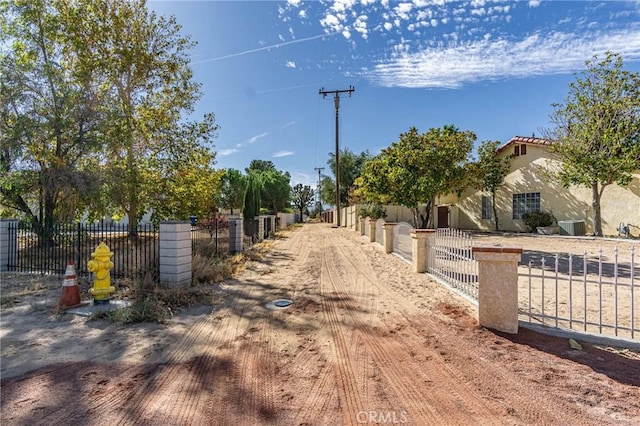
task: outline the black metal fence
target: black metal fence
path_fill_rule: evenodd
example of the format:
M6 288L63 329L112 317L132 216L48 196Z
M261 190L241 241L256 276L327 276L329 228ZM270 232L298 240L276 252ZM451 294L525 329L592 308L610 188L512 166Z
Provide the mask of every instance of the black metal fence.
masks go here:
M229 227L227 218L224 216L217 216L215 217L192 225L191 230L192 252L209 256L212 255L218 255L229 252Z
M34 227L25 223L10 224L8 229L9 247L7 270L17 272L32 272L64 275L68 261L74 261L77 275L88 276L87 262L92 259L91 254L101 242L105 242L113 254L112 261L114 265L111 275L118 278L140 275L150 272L157 274L158 268L158 229L150 224L139 225L134 236L130 233L128 225L108 224L101 222L94 224L58 224L45 236L38 233Z

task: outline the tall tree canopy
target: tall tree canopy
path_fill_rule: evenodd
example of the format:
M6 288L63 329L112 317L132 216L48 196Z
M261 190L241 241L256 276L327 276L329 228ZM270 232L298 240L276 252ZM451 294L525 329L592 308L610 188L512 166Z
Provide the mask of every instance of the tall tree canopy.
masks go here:
M48 241L55 222L74 214L75 207L85 199L98 193L99 182L93 171L99 161L90 155L100 151L104 144L100 130L106 114L99 104L105 89L99 85L96 71L82 68L65 50L74 43L70 34L74 18L67 13L57 12L44 0L6 2L0 10L0 142L0 200L4 206L20 211L33 223L38 234Z
M245 178L239 170L233 169L226 169L222 179L222 186L220 196L220 206L224 209L230 210L232 215L234 209L242 209L243 204L245 187L246 183Z
M550 136L554 141L551 147L552 152L557 153L562 163L558 178L565 187L576 185L591 188L594 217L594 234L602 237L601 198L605 188L611 184L627 185L631 181L633 172L640 169L640 78L638 73L632 73L623 69L623 58L618 54L607 52L605 58L600 60L595 56L586 62L586 68L574 82L570 83L569 92L563 104L555 104L551 120L556 127L550 131Z
M93 217L120 211L128 215L131 231L135 232L138 218L149 209L183 204L178 199L199 194L197 190L187 193L179 185L188 182L191 188L214 183L212 142L218 127L212 114L206 116L202 122L184 122L200 95L199 85L193 81L189 53L194 43L180 33L180 27L173 18L159 17L147 9L145 0L82 0L74 1L15 0L3 4L0 33L0 63L2 74L0 113L2 117L2 203L19 210L46 229L61 218L64 205L78 216L88 212ZM164 212L175 217L185 212ZM31 199L26 199L26 194L37 194ZM186 170L191 176L183 182Z
M495 230L499 231L499 221L497 213L496 200L496 194L498 189L504 182L505 178L509 172L512 156L499 156L498 149L501 144L499 141L483 141L478 150L478 160L475 166L475 175L481 189L491 194L492 210L494 222Z
M346 147L339 152L340 176L340 202L342 206L349 206L349 190L353 187L355 179L359 176L365 163L372 157L368 151L364 151L359 154L355 154ZM321 180L321 200L325 203L334 205L336 201L335 186L335 180L327 176L323 176ZM329 159L327 162L335 178L336 175L335 164L335 153L329 153Z
M432 128L421 135L414 126L406 133L400 134L401 138L365 164L362 174L356 181L359 193L363 195L368 202L386 204L398 204L411 208L415 227L424 228L429 227L434 197L439 194L443 194L459 189L467 172L468 159L476 137L472 131L460 131L451 125L440 128ZM425 205L424 213L421 212L421 205Z
M274 214L282 211L289 206L290 200L290 173L278 171L273 163L268 160L260 160L254 159L245 170L248 175L253 174L259 176L261 206Z
M299 183L292 188L292 202L295 207L300 213L299 220L302 221L305 209L309 208L313 203L315 195L313 189L308 185L303 185Z

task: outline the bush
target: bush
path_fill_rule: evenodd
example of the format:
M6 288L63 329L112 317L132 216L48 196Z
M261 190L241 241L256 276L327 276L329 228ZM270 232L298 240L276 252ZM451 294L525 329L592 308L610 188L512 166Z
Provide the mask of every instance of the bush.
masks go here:
M371 205L361 206L357 208L356 214L361 217L369 217L373 219L385 218L387 216L384 208L379 204L369 204Z
M524 223L527 228L528 232L536 232L537 227L544 227L551 226L556 222L556 218L549 212L527 212L522 215L522 219Z

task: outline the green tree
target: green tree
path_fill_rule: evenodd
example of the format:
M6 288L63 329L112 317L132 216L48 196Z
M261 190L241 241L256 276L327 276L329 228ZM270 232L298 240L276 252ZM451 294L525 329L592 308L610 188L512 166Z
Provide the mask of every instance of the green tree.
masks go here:
M189 148L208 147L217 128L208 117L200 124L181 126L184 116L192 112L194 103L200 98L200 85L193 80L190 65L190 51L194 44L189 37L182 35L174 16L166 18L148 10L145 0L80 0L69 4L76 16L77 25L71 28L71 36L78 42L71 47L78 54L74 57L84 69L98 70L100 82L109 88L105 105L106 115L104 137L108 144L105 157L106 195L109 201L128 215L131 234L135 232L138 220L151 206L151 201L172 195L159 193L158 180L172 177L162 175L163 169L157 169L157 155L175 164ZM211 133L196 132L197 138L192 137L193 126L201 126Z
M458 190L464 181L467 171L468 158L476 138L472 131L460 131L451 125L441 128L432 128L422 135L414 126L406 133L401 134L399 140L366 163L361 175L356 181L358 191L369 203L392 204L400 204L412 210L414 226L424 229L430 225L434 196ZM420 204L425 204L424 214L421 211Z
M295 207L300 213L300 221L302 221L305 209L306 209L312 205L314 200L315 195L313 190L310 186L297 183L292 189L292 202Z
M239 170L233 169L226 169L222 181L222 185L220 197L220 206L224 209L229 209L232 215L234 209L242 209L246 182L245 178Z
M273 168L260 173L262 185L262 189L261 194L264 207L268 209L274 214L283 211L290 203L291 196L290 175L288 172L284 172L278 171Z
M341 206L349 206L349 191L353 186L356 179L360 174L365 163L372 157L368 151L364 151L359 154L355 154L346 147L339 152L340 160L340 200ZM322 201L328 204L335 204L336 200L335 187L335 180L327 176L323 176L321 180L321 189L320 189ZM335 164L335 153L329 153L329 159L327 162L335 178L336 175Z
M261 185L260 191L262 207L274 214L284 210L289 204L291 194L290 181L290 173L278 171L273 163L268 160L260 160L254 159L245 170L247 174L256 174L260 176L259 180Z
M511 160L512 156L499 156L498 149L501 144L499 141L483 141L478 150L478 160L475 166L475 174L479 182L481 189L491 194L492 208L495 230L499 231L499 221L497 213L496 200L496 194L499 187L503 185L505 178L510 170Z
M554 104L555 111L550 118L555 128L550 131L550 138L554 140L550 150L558 155L562 163L557 176L564 187L575 185L591 188L594 217L594 234L602 237L601 197L606 187L614 183L623 186L628 185L632 178L633 172L640 169L640 80L638 73L632 73L623 69L623 58L618 54L607 52L606 57L601 61L595 56L585 62L586 68L576 80L570 84L569 91L564 104Z
M13 1L2 3L0 23L0 65L3 78L0 84L2 145L0 185L3 204L21 211L45 232L57 221L89 213L89 217L99 217L107 213L127 213L132 234L137 227L137 221L149 208L183 205L179 197L188 196L178 187L181 176L192 166L206 181L213 172L213 139L218 128L211 113L200 122L185 123L184 116L192 112L192 106L200 96L199 85L192 80L189 51L193 45L187 37L181 36L175 18L159 17L148 11L144 0ZM173 186L163 180L176 181Z
M248 174L246 178L246 185L243 200L244 198L243 207L243 218L247 221L252 220L259 215L261 207L261 190L262 184L260 180L260 174L254 172Z
M156 178L157 191L164 196L150 201L148 205L153 211L154 222L163 219L187 219L191 216L202 218L208 217L217 210L219 200L222 187L221 181L225 170L214 170L215 153L205 146L201 146L198 141L211 135L217 127L213 114L207 114L204 121L200 123L186 123L178 128L176 137L184 138L184 143L174 144L174 151L172 155L155 155L151 161L151 168L157 172L152 176Z
M251 161L249 166L244 171L248 174L253 171L262 173L268 171L273 170L277 170L273 162L269 160L263 160L255 159Z
M102 149L100 125L105 116L97 103L104 90L96 80L97 73L90 69L84 69L71 59L62 46L70 46L74 41L70 35L73 24L73 14L55 10L56 3L35 0L4 2L0 7L0 130L0 200L3 205L20 212L33 224L42 244L50 244L54 223L74 218L78 206L86 203L99 192L99 176L95 171L98 163L94 156Z

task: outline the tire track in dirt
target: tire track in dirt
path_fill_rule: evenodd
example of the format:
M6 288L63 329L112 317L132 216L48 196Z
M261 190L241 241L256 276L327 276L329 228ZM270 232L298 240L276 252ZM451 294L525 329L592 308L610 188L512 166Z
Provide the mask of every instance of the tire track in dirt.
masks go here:
M434 321L433 317L422 314L416 315L407 315L403 309L396 312L403 318L401 322L409 325L415 332L395 337L398 345L411 348L411 354L425 345L420 336L425 334L439 337L436 349L442 348L430 359L429 364L435 364L431 371L439 376L438 380L456 383L460 386L448 388L458 394L463 393L478 393L477 389L467 384L473 381L477 383L492 384L494 395L483 395L484 401L494 404L498 402L509 415L518 417L532 424L566 422L572 418L566 415L567 406L563 407L559 410L547 408L559 406L557 399L551 399L545 395L531 394L514 375L501 368L494 368L486 363L478 362L466 362L464 369L451 365L448 356L453 353L449 348L456 348L456 354L466 353L470 355L477 355L477 348L443 326L443 323ZM379 288L382 297L390 299L398 306L406 304L398 294L379 284L377 275L372 274L371 260L361 252L350 252L350 256L344 256L359 273L366 277L369 282ZM378 272L384 276L383 272L378 268ZM518 407L517 413L512 407ZM504 391L511 388L512 392Z
M335 248L331 245L327 246L325 237L323 243L320 285L320 289L325 316L333 338L333 356L331 360L334 368L334 374L337 380L337 389L342 409L342 424L356 424L355 419L357 413L363 410L363 406L357 386L358 381L352 364L357 364L363 360L355 360L350 354L349 347L346 342L346 335L348 331L338 314L337 301L344 302L348 295L336 299L335 285L331 276L328 261L328 250Z
M365 318L361 310L352 302L346 302L353 310L354 328L361 333L366 345L371 351L377 364L382 367L397 365L397 368L383 368L382 372L389 384L401 398L407 406L413 408L409 411L411 420L418 423L452 421L453 412L462 416L458 419L463 422L479 414L484 418L496 417L496 412L486 408L486 401L478 398L474 391L456 380L440 373L438 366L431 368L429 364L416 364L411 354L422 349L418 347L407 348L406 344L380 337L379 333L372 333L371 323L375 323L381 329L385 325L369 316ZM330 269L330 273L349 277L356 276L364 277L370 286L380 288L377 278L373 277L354 260L360 250L351 250L348 257L342 245L335 243L335 236L330 236L339 254L336 258L336 267ZM437 383L442 383L448 390L448 395L436 395L432 393L432 401L425 405L424 396L428 389L417 391L413 390L419 385L415 380L416 376L420 377L423 383L436 379ZM352 290L344 286L335 290L339 293L346 294ZM340 279L334 279L333 283L339 283ZM394 358L389 357L389 353L394 354ZM461 405L466 410L461 410Z
M234 344L230 349L229 355L234 362L225 388L226 392L218 391L209 396L207 413L210 419L214 418L221 424L232 424L237 423L254 424L269 423L275 419L275 402L276 392L274 386L278 369L272 338L274 334L274 323L283 312L268 311L264 306L271 298L281 298L283 294L274 294L267 290L262 298L262 304L253 305L248 316L252 318L244 325L244 332L242 327L238 326ZM303 264L308 261L310 247L302 241L302 233L296 232L276 249L277 254L270 256L277 259L273 264L279 266L275 273L261 276L261 282L275 286L277 292L287 292L296 276L290 273L290 265L299 262ZM230 409L232 400L239 401L246 408L240 412ZM295 292L295 287L289 291Z

